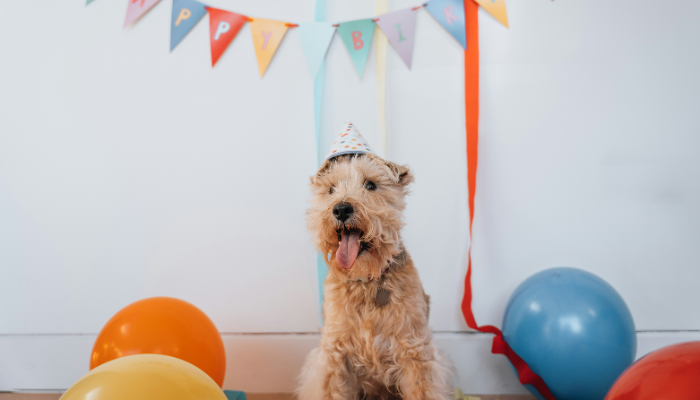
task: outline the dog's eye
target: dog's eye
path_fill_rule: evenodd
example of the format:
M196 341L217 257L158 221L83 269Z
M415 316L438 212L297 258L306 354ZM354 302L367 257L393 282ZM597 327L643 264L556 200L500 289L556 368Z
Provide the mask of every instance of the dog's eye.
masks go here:
M335 187L333 186L331 186L328 192L328 194L333 194L335 190Z
M376 185L372 182L370 181L366 181L364 185L365 189L372 191L376 189Z

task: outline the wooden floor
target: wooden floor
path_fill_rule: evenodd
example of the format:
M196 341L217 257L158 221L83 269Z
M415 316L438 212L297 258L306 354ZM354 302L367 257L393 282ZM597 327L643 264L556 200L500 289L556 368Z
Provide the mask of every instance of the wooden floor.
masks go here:
M38 394L20 393L0 393L0 400L58 400L61 394L47 393ZM293 400L294 396L288 393L246 393L247 400ZM482 400L535 400L535 397L526 395L525 396L517 395L471 395L477 397L478 397Z

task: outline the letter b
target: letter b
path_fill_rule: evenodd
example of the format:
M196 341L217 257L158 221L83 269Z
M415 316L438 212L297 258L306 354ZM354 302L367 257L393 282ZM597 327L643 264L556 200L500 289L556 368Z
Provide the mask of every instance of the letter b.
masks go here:
M359 50L363 48L364 43L361 38L363 34L359 31L353 31L351 34L353 41L354 48L355 50Z

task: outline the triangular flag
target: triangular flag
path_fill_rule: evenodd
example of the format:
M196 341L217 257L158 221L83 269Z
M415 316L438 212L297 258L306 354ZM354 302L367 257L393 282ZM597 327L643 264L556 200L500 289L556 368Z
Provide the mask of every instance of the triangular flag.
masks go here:
M466 50L466 30L464 4L462 0L430 0L424 7Z
M330 23L324 22L311 22L301 24L296 29L297 34L301 42L302 48L311 72L312 78L315 79L322 64L335 31L335 27Z
M156 4L161 0L127 0L128 2L126 17L124 27L127 27L133 23L148 11Z
M508 27L508 21L507 17L505 0L475 0L482 8L488 12L500 22L505 26Z
M288 29L287 23L279 21L256 18L250 22L254 45L257 58L260 75L262 78L280 44L282 41Z
M180 42L185 36L207 12L205 5L194 0L173 0L171 27L171 39L170 50L172 51Z
M86 0L86 5L88 5L95 0Z
M340 23L337 30L346 47L361 78L364 72L372 40L374 34L375 24L372 19L364 19Z
M415 28L416 14L414 9L410 8L405 9L381 15L376 22L377 24L387 37L392 46L409 68L411 68L415 37Z
M210 7L206 7L209 12L211 53L212 61L212 67L216 64L220 57L231 42L236 36L248 18L243 15Z

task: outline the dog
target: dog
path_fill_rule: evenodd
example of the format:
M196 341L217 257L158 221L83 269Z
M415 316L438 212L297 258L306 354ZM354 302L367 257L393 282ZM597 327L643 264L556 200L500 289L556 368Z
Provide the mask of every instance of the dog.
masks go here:
M352 400L367 399L446 400L452 398L451 378L453 371L448 358L432 341L432 332L428 326L429 298L424 291L416 269L402 242L400 232L404 226L403 213L408 186L415 180L408 167L387 161L372 153L346 154L327 159L315 175L311 177L312 205L307 211L307 224L317 249L323 254L329 270L324 286L323 326L320 346L309 354L303 368L297 393L299 400Z

